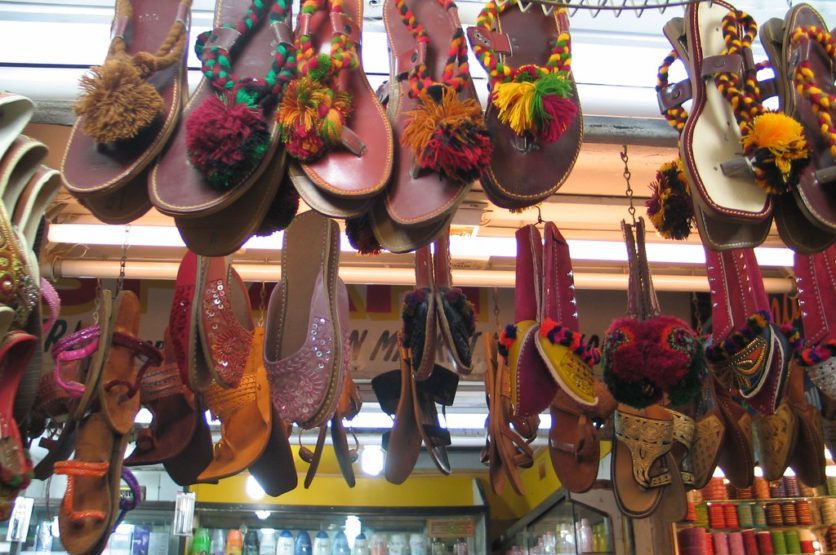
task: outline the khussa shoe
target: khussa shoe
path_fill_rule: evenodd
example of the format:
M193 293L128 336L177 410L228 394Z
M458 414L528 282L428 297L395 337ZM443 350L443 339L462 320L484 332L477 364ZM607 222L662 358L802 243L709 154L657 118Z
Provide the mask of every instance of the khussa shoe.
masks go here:
M403 301L401 315L403 326L402 336L404 344L411 354L411 366L418 380L426 380L432 372L435 362L436 350L435 346L438 322L436 315L439 309L439 299L434 292L433 279L433 257L429 246L424 246L415 251L415 262L416 288L406 294Z
M475 317L473 305L461 289L453 286L452 279L450 253L450 237L448 229L434 244L433 263L433 294L435 298L435 311L442 337L453 362L455 369L461 374L469 374L472 370L472 363L471 340L475 332Z
M74 108L78 117L67 145L61 168L69 191L100 219L108 223L127 223L141 216L151 207L148 197L147 180L149 168L175 131L182 107L188 94L186 56L190 23L191 1L161 2L150 0L117 0L110 45L104 64L93 68L81 81L82 93Z
M735 387L737 392L750 406L763 415L773 414L782 398L790 360L799 340L799 334L790 328L782 329L770 321L769 305L760 271L752 249L742 249L717 252L706 248L706 262L712 302L712 327L713 343L706 351L706 357L714 373L726 387Z
M484 172L481 182L489 199L500 207L518 209L537 204L556 192L571 172L581 147L583 126L580 104L571 70L571 43L567 8L528 10L522 1L499 2L492 0L487 3L478 16L475 27L468 28L468 37L475 54L488 74L491 94L485 117L494 150L490 164Z
M832 246L820 253L808 256L796 253L795 258L794 269L804 332L804 348L800 351L797 361L805 369L810 379L823 394L832 398L836 397L836 360L833 356L836 352L836 324L832 321L836 316L836 247Z
M519 229L516 233L517 248L516 267L514 323L505 327L499 338L498 352L510 369L510 393L514 416L526 416L540 413L548 407L559 389L538 350L538 326L542 316L543 250L540 233L534 224Z

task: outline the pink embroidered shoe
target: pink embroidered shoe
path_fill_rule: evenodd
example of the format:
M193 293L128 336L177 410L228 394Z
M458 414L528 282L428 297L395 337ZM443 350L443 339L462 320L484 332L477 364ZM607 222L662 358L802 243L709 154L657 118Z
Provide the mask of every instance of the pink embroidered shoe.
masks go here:
M336 295L339 248L339 231L335 222L314 212L307 212L297 217L285 233L282 251L282 279L271 294L265 332L264 357L274 405L282 417L307 429L326 424L335 411L339 387L343 378L342 330L339 321ZM318 262L311 260L316 255Z

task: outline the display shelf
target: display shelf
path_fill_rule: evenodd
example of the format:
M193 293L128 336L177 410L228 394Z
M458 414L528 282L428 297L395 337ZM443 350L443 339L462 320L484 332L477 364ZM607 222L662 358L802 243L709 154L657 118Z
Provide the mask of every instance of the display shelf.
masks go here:
M748 499L711 500L703 500L697 503L697 505L722 504L733 504L756 503L785 502L836 498L834 495L822 495L820 496L798 497L787 497L760 499L756 498Z
M710 531L723 532L731 532L751 530L760 531L778 531L800 529L807 529L814 530L828 528L832 525L829 524L811 525L805 525L801 524L797 525L780 525L782 526L769 525L762 527L722 528L703 527L692 523L685 523L679 522L675 524L680 528L699 528Z

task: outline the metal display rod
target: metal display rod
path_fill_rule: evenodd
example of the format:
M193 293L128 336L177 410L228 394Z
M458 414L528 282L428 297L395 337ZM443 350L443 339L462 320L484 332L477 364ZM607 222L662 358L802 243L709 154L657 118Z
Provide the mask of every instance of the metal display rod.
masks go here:
M656 9L663 13L668 8L685 6L702 2L712 3L712 0L572 0L568 1L556 0L517 0L521 11L525 12L534 4L538 4L548 16L554 8L565 7L569 9L572 15L579 9L590 10L594 18L602 11L614 12L615 17L619 17L623 11L631 11L636 12L636 16L640 17L644 11ZM498 0L496 4L501 5L507 4L509 0Z

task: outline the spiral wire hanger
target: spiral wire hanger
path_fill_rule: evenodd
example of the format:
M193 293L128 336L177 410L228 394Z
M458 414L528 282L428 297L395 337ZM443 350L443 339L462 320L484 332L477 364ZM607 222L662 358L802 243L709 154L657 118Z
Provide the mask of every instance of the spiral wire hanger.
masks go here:
M703 2L711 3L712 0L567 0L518 0L521 11L526 11L534 4L539 4L547 16L556 7L566 7L573 17L578 10L590 10L592 17L596 17L603 11L611 12L615 17L619 17L624 11L634 12L638 18L647 10L658 10L663 14L667 8L680 7ZM510 0L498 0L497 4L501 5L506 3Z

